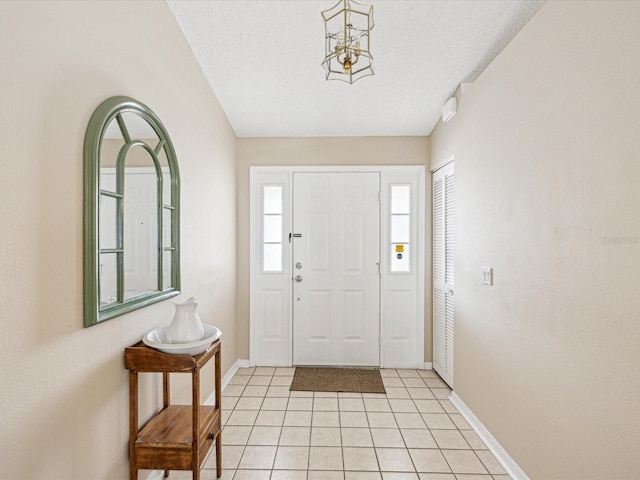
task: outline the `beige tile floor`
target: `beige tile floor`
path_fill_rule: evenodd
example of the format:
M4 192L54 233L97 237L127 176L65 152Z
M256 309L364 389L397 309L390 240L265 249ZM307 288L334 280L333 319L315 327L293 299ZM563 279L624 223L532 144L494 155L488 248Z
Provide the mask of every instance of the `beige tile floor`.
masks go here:
M381 369L387 395L325 392L289 392L295 368L257 368L239 369L223 393L223 480L505 480L510 478L449 400L450 389L433 371ZM215 451L205 462L201 478L207 480L215 479ZM190 472L171 472L171 479L191 478Z

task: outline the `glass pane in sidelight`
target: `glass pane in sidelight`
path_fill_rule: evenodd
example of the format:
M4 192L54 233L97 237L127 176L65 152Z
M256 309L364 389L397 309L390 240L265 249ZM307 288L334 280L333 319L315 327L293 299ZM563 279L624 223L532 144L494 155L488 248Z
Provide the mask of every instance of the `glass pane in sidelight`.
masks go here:
M282 214L282 185L265 185L263 188L263 213L268 214Z
M410 185L391 185L391 214L410 214Z
M264 237L263 241L271 243L273 242L277 243L282 241L282 215L264 215Z
M264 244L263 257L263 272L282 272L282 244L278 243L276 244Z
M410 243L410 215L391 215L391 243Z
M390 269L392 273L406 273L410 272L410 245L406 244L392 244L391 249L390 264L391 268Z

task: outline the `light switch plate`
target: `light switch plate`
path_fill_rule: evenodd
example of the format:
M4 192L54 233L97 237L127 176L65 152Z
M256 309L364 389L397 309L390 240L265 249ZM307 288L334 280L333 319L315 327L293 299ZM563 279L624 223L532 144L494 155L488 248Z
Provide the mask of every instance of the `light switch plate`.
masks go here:
M490 267L481 267L481 284L491 286L493 285L493 269Z

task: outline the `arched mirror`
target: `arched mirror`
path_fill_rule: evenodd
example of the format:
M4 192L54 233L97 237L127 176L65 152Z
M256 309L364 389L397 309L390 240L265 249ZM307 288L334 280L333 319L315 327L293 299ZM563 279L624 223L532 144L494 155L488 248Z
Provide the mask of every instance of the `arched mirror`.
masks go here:
M84 158L84 322L87 327L180 294L179 216L179 171L174 149L166 130L157 116L145 105L128 97L119 96L107 99L96 109L90 120L85 137Z

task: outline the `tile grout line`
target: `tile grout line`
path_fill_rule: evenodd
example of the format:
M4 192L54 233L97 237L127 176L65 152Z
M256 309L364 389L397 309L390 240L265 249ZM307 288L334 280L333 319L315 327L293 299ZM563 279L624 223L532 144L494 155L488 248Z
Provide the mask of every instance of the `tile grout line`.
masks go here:
M401 377L396 370L396 374L404 386L403 388L408 395L407 399L412 401L406 405L412 405L415 410L421 417L425 425L424 429L433 439L438 450L443 457L451 472L454 471L448 459L444 456L442 448L433 435L433 432L422 416L429 412L421 412L416 402L422 399L414 397L408 389L413 387L408 387L404 380L411 378L418 378L424 383L434 399L438 402L439 407L444 410L444 414L453 425L455 429L444 429L444 430L457 432L463 439L464 444L469 448L446 448L443 450L465 451L469 451L473 452L473 456L485 470L484 474L493 475L476 450L468 439L464 434L468 429L461 430L461 429L454 419L455 412L452 412L450 406L444 407L443 402L447 399L441 398L442 394L438 393L439 397L433 392L433 388L439 389L440 385L432 387L426 384L426 380L416 371L419 377ZM235 403L231 409L225 426L234 426L227 423L234 413L251 410L245 410L238 408L238 404L242 405L241 399L252 397L244 396L250 381L253 377L270 376L264 392L260 397L260 404L257 410L256 417L250 426L249 436L242 447L242 452L234 473L234 479L245 454L249 441L255 430L260 413L263 412L263 408L268 397L269 391L274 381L276 368L271 375L255 375L255 369L249 376L249 380L243 385L232 384L237 387L242 387ZM335 397L316 397L319 398L336 398L337 408L336 412L338 420L338 425L340 436L340 444L342 455L342 469L343 479L347 472L345 462L343 429L349 428L342 424L342 413L348 413L352 410L343 410L340 400L347 402L353 398L357 398L361 400L364 415L367 421L367 430L369 434L378 469L378 473L382 474L380 463L377 453L375 442L373 440L372 426L369 420L369 414L374 412L367 409L364 396L350 397L352 396L341 398L337 392ZM391 414L394 421L394 426L380 427L382 429L386 428L395 429L399 432L402 443L405 447L397 447L400 449L404 449L408 454L413 466L413 471L416 475L419 473L409 450L397 417L398 413L414 413L408 412L395 411L390 402L388 395L384 395L383 399L387 402ZM282 445L280 445L283 436L284 424L284 419L289 411L289 407L292 396L288 391L288 396L281 398L286 398L286 403L283 415L283 420L280 426L280 430L276 444L276 448L269 475L270 479L273 474L276 460L279 450ZM307 476L310 471L310 462L311 458L310 451L312 445L313 419L315 415L315 392L312 398L311 413L311 419L308 436L308 445L302 445L307 448L308 456L306 470ZM457 478L459 474L452 473ZM405 397L394 398L400 400ZM354 472L360 472L360 470L354 470ZM424 448L416 447L420 450ZM385 378L394 378L392 377L382 377ZM361 411L356 409L354 412ZM287 385L278 385L285 387ZM414 387L418 389L423 387ZM328 413L333 410L327 410ZM253 468L249 470L257 470ZM404 408L400 407L401 411ZM486 447L483 442L482 445Z

